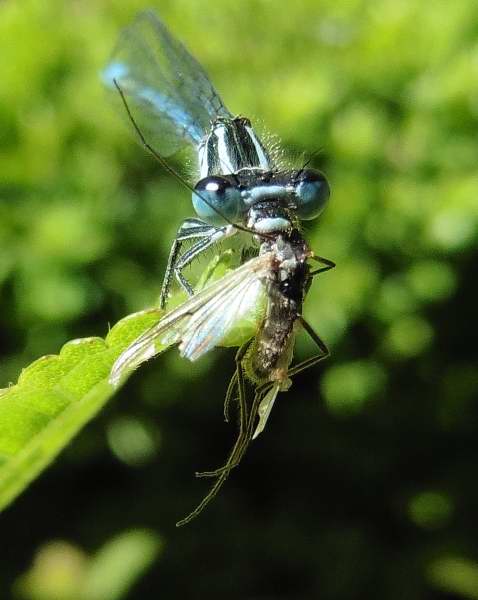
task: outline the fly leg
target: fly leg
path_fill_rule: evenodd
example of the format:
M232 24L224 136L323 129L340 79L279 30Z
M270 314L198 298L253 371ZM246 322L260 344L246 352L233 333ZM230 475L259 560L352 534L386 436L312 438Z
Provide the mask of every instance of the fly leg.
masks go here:
M310 277L317 275L317 274L325 272L332 269L336 267L336 264L332 261L330 260L317 255L314 255L310 257L313 261L314 260L320 264L324 265L324 266L315 270L310 272Z
M254 430L254 426L261 397L256 394L250 411L247 425L242 440L238 439L230 455L226 464L222 469L218 469L219 474L217 479L207 495L193 511L186 517L176 524L178 527L186 524L199 515L202 511L216 495L226 480L230 471L241 459L252 437Z
M244 373L242 363L250 343L246 343L241 347L236 355L236 370L227 390L225 406L225 414L228 414L228 406L237 386L239 406L239 434L224 467L211 471L195 474L199 477L214 476L218 478L207 495L189 515L177 523L177 527L186 524L201 512L217 494L233 468L239 464L253 436L259 407L262 399L272 386L269 382L257 388L252 405L249 412L246 401ZM288 375L292 376L305 369L328 357L330 353L326 345L302 316L298 314L298 320L320 349L321 353L302 362L290 369Z
M250 443L253 439L254 435L255 422L258 415L258 409L263 398L269 391L274 386L269 382L256 389L254 398L247 422L244 433L237 438L236 443L225 465L213 471L195 473L199 477L218 477L224 474L228 474L232 469L239 465Z
M236 366L237 386L239 398L239 410L240 414L239 421L239 434L224 467L210 472L197 473L196 476L217 476L217 479L206 496L190 514L176 524L178 527L186 524L200 514L209 503L216 495L226 480L232 468L237 465L244 453L252 437L254 424L260 399L256 393L250 412L247 408L245 389L244 375L242 367L242 360L250 343L246 343L239 350L236 356Z
M247 416L247 405L245 401L244 378L242 362L249 344L245 344L236 355L236 371L232 378L226 396L225 413L228 414L228 406L237 385L239 395L240 417L240 429L238 437L225 465L219 469L195 474L199 477L218 477L210 492L192 513L177 525L183 525L199 514L217 493L227 478L231 470L239 464L254 434L255 423L262 398L268 393L273 384L268 382L256 388L253 404ZM298 314L298 320L320 349L320 354L316 355L297 364L288 371L288 376L293 376L325 359L331 354L325 343L302 316Z
M300 315L298 315L298 319L305 330L320 349L321 353L307 359L290 368L288 372L288 376L291 377L304 370L311 367L330 356L330 351L325 343L304 318Z
M237 463L231 464L231 461L235 455L238 446L243 440L247 427L249 415L242 362L249 346L249 341L239 348L235 358L236 365L236 369L232 377L227 390L224 406L224 412L227 422L228 420L229 406L237 387L239 411L239 431L238 436L225 465L215 470L199 472L195 473L197 477L213 477L218 476L226 470L232 469Z
M225 466L214 471L206 472L196 475L205 476L218 476L226 471L228 472L238 464L242 458L253 436L255 421L258 413L258 409L262 399L266 396L274 384L269 381L256 388L253 404L247 420L247 430L243 440L238 439L234 448ZM302 316L298 314L298 319L301 324L320 349L320 353L297 364L288 371L288 376L292 377L298 373L308 368L329 357L330 352L326 344ZM228 393L226 397L226 402L229 403L233 390L228 389ZM231 388L234 380L234 375L229 387ZM239 372L239 364L235 375ZM228 410L225 410L226 415ZM234 450L236 451L234 456Z
M194 290L182 273L183 269L194 260L197 256L208 248L220 241L232 235L237 231L230 225L219 228L208 224L198 219L190 218L183 221L177 233L169 254L167 265L163 281L160 297L160 309L165 308L167 301L173 275L174 274L182 287L190 297L194 294ZM183 243L189 240L196 240L194 244L184 253L180 257L180 253Z
M218 469L212 473L217 476L226 478L230 471L240 463L253 437L256 419L258 415L258 410L263 397L271 389L272 384L268 383L256 390L244 433L241 440L239 436L229 458L225 466Z
M238 385L238 375L236 370L233 375L229 383L226 394L223 409L224 419L227 424L229 421L229 410L230 404L234 394L235 390Z

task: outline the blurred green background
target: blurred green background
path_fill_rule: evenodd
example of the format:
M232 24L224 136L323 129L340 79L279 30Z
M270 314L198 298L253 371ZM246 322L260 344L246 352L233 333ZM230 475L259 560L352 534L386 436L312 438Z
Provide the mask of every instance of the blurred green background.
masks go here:
M173 524L194 507L208 487L192 473L222 463L235 433L222 419L222 398L233 367L233 350L218 350L192 367L171 353L143 367L39 480L0 517L0 597L21 600L101 600L161 598L322 599L478 599L478 490L476 294L478 219L478 6L476 1L365 0L223 1L164 0L150 3L206 67L228 107L279 136L293 165L320 149L313 163L328 174L333 193L325 215L305 228L315 251L337 262L337 269L315 280L304 309L307 318L332 348L332 356L323 366L298 375L290 392L280 397L265 434L253 443L246 458L209 509L188 527L177 530ZM22 367L43 354L54 353L70 338L105 334L110 323L156 302L169 246L181 219L191 214L190 197L136 143L106 99L98 75L121 30L145 4L139 1L59 0L4 0L0 5L0 183L1 387L15 381ZM309 356L314 349L305 335L298 341L297 358Z

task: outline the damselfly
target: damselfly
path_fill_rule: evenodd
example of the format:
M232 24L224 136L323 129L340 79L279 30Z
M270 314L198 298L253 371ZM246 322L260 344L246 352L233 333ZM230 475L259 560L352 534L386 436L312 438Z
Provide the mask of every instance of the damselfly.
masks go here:
M164 308L173 272L191 297L164 316L130 345L117 360L111 373L111 382L116 386L126 374L171 345L178 345L181 356L195 361L216 346L230 345L231 335L239 349L235 357L236 367L226 394L225 415L227 420L230 401L237 399L239 408L239 435L225 465L218 469L197 474L217 478L209 493L193 512L177 524L184 524L199 513L215 495L231 471L240 461L250 441L263 430L278 393L291 387L291 376L329 356L328 348L302 316L303 301L314 275L332 268L334 263L312 253L300 230L300 220L314 218L321 212L329 195L329 188L324 175L305 166L297 170L279 170L245 118L232 116L226 109L199 65L150 11L140 15L132 26L124 32L114 58L105 71L107 81L117 88L132 122L145 145L170 170L163 159L188 141L196 147L201 180L193 187L186 183L193 193L193 204L199 217L183 221L171 250L161 296L160 311ZM198 253L241 230L251 233L257 245L257 255L196 293L181 271ZM302 327L319 347L319 354L291 367L296 331ZM191 248L180 256L181 246L186 239L194 242ZM157 142L158 151L146 141L145 133ZM248 401L247 388L250 384L254 388L253 401ZM312 259L323 265L314 271L309 263ZM245 320L250 326L236 334Z
M246 117L232 115L225 106L202 68L151 10L139 14L134 23L123 31L111 60L103 72L103 80L114 92L119 91L141 139L164 166L192 191L192 202L198 218L188 218L180 226L170 252L160 298L160 307L166 306L173 273L188 295L193 295L193 288L182 272L203 251L242 230L263 235L287 231L299 220L313 219L322 211L329 197L329 186L323 174L305 165L298 169L281 169L252 128L250 121ZM170 168L164 159L187 145L194 149L198 167L198 180L193 187ZM181 254L184 242L193 244Z

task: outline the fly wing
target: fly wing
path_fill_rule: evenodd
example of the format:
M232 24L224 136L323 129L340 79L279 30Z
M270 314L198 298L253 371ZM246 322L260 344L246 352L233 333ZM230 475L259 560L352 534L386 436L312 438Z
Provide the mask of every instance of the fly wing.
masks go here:
M258 278L256 272L233 284L227 294L219 294L201 308L192 316L182 333L179 348L181 356L194 361L214 347L222 343L236 323L242 320L252 309L252 305L257 303L260 295L263 290L264 282L263 278Z
M278 394L280 390L280 383L275 383L266 394L261 401L258 408L258 422L254 433L251 439L256 439L259 434L264 430Z
M114 84L115 80L123 92L133 115L141 130L163 156L168 157L187 143L198 144L210 127L210 122L218 116L231 116L203 69L179 41L175 39L153 11L144 11L138 15L134 23L124 30L111 59L102 73L103 82L114 93L117 100L119 95Z
M113 366L110 377L110 383L117 385L125 374L135 369L170 345L178 344L181 355L192 361L196 360L216 346L220 345L237 322L251 310L264 290L265 282L270 271L272 253L267 253L251 260L218 280L167 314L157 323L135 340L119 357Z

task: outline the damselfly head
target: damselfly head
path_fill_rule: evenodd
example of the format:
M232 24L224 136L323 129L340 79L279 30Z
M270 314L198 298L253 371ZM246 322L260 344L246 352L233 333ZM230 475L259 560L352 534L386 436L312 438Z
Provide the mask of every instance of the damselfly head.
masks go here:
M236 173L221 175L213 175L205 177L196 184L192 199L194 208L198 216L210 224L223 225L225 216L232 222L248 222L247 226L259 233L268 233L288 229L293 218L301 220L310 220L316 218L323 210L330 196L330 190L327 180L321 172L309 168L296 171L284 171L278 172L266 171L256 168L244 168ZM267 211L267 222L257 226L257 213ZM288 222L284 223L284 211L288 211L285 217ZM276 210L275 221L271 221Z

